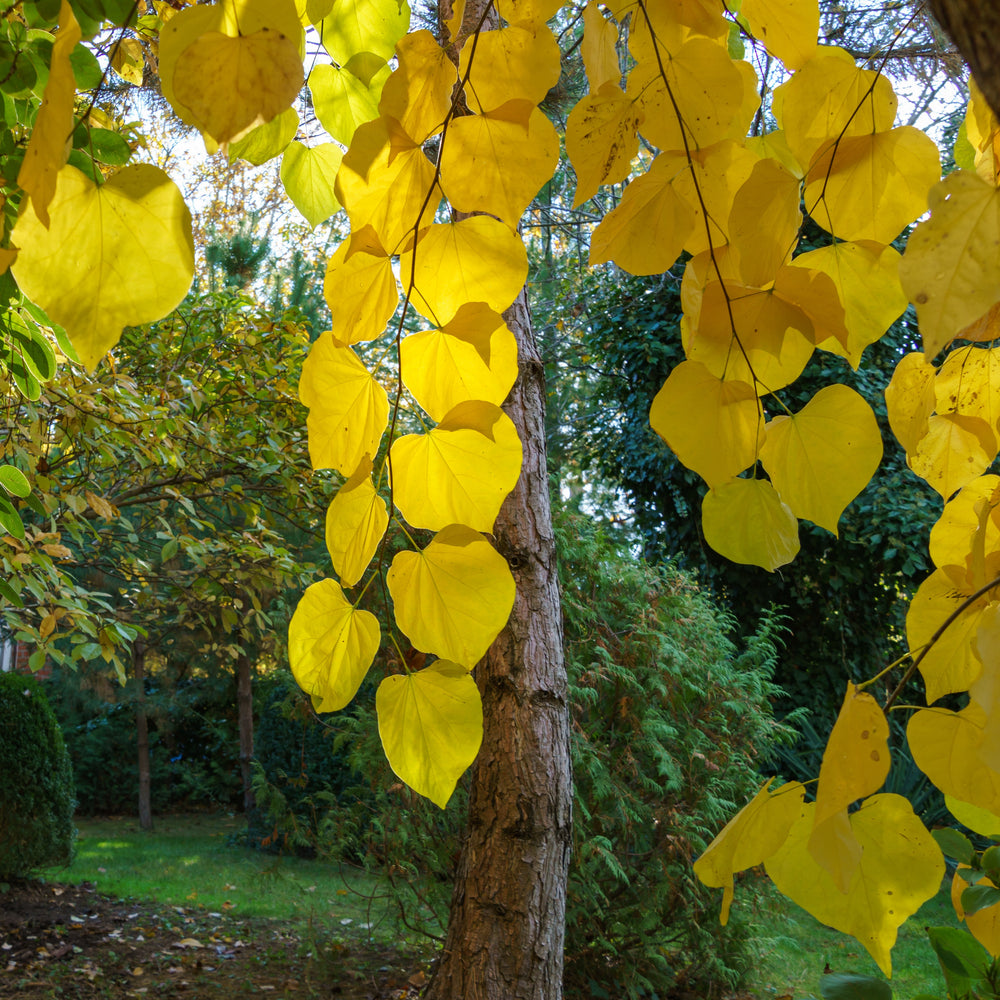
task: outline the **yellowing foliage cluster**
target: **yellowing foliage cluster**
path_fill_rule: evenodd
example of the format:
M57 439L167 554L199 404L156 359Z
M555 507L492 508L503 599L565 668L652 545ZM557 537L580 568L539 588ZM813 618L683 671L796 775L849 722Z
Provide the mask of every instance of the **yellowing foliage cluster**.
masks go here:
M919 129L896 125L896 97L889 79L841 49L817 46L818 0L588 0L580 49L590 90L569 114L565 142L582 205L603 186L630 182L592 233L591 259L641 275L663 272L687 253L682 286L684 359L652 402L650 425L706 484L701 521L707 542L730 559L775 570L795 559L801 518L835 533L842 513L870 480L883 454L880 433L869 404L845 385L827 385L795 413L780 398L818 349L860 365L863 353L913 302L925 350L901 359L886 396L891 422L911 468L947 501L930 543L935 569L911 604L906 633L930 703L948 693L969 692L967 708L917 710L907 732L914 759L962 815L1000 830L1000 602L1000 482L984 474L1000 450L1000 378L994 346L1000 306L1000 126L974 88L965 125L967 162L942 181L937 148ZM344 480L327 513L326 537L335 576L309 588L291 621L289 643L294 674L322 712L351 701L383 644L383 623L358 606L364 591L385 572L401 672L383 679L376 695L380 732L391 767L411 786L443 807L482 739L482 709L471 671L504 626L515 596L512 571L489 539L496 517L521 472L521 443L502 405L518 374L517 340L503 316L523 289L529 268L518 220L559 163L560 137L539 106L560 77L561 53L548 24L561 6L554 0L502 0L489 23L465 24L459 3L442 39L413 30L402 0L222 0L163 17L157 52L163 92L180 118L201 130L207 147L262 161L277 155L288 194L313 226L344 206L351 233L329 259L324 286L333 324L312 347L301 378L313 468L334 470ZM18 286L68 332L83 362L93 368L125 326L161 317L184 296L193 270L189 216L172 181L150 166L127 166L99 185L66 163L65 139L76 110L69 54L82 34L69 0L62 0L47 87L18 180L24 203L7 251ZM762 862L779 888L826 922L856 936L887 973L897 928L941 884L942 853L903 798L879 793L890 765L885 711L862 686L850 685L824 757L814 804L798 784L763 789L697 861L697 875L724 890L723 919L729 914L734 873ZM770 99L776 130L750 136L762 96L756 71L732 43L751 33L789 73ZM312 105L333 141L312 146L295 140L306 28L331 59L307 75ZM800 253L803 210L829 235L829 245ZM122 40L111 64L124 79L136 80L134 47ZM394 521L412 543L385 566L385 536ZM968 924L997 954L996 913ZM901 256L890 244L929 209ZM403 336L406 312L421 316L425 331ZM404 410L423 430L400 433Z

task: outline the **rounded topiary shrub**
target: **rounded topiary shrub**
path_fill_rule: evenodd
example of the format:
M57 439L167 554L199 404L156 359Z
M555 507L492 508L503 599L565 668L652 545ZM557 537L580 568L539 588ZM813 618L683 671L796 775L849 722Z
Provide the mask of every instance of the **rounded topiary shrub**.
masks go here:
M28 875L46 867L67 864L72 860L75 835L72 819L75 805L72 768L57 721L40 684L34 678L3 672L0 676L0 833L0 879Z

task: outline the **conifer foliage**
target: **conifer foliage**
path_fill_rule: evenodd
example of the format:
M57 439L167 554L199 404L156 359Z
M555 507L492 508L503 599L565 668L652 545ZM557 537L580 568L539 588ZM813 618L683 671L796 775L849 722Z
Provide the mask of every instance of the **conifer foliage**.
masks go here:
M471 672L504 627L515 601L514 559L498 551L490 532L522 469L522 443L502 404L519 375L517 343L507 318L529 271L518 220L559 163L560 137L539 106L560 77L562 54L550 25L580 17L588 92L570 113L564 140L581 206L604 186L630 182L593 232L590 260L642 275L666 271L684 254L682 361L670 374L650 410L650 425L706 484L701 514L705 540L728 559L775 570L795 560L802 518L835 533L841 515L879 466L883 447L871 407L849 387L831 383L793 413L781 399L817 349L861 365L864 352L912 302L925 349L901 358L886 396L891 422L911 470L939 492L944 506L929 543L935 570L913 599L907 623L911 665L923 677L929 706L946 694L967 693L966 708L914 710L908 729L912 755L967 824L988 834L1000 829L1000 761L996 746L1000 633L1000 479L986 474L1000 447L1000 256L1000 125L974 82L952 174L942 180L936 143L911 125L897 125L897 99L888 76L839 48L817 46L818 0L590 0L582 9L551 0L506 0L444 9L440 33L412 30L403 0L221 0L211 3L46 0L3 6L0 81L9 139L1 262L17 282L7 308L22 318L8 365L17 389L45 375L48 328L93 369L124 328L164 316L185 296L194 269L190 217L175 184L158 168L108 155L89 100L76 95L87 70L82 41L115 24L112 69L135 84L140 58L158 71L163 93L180 119L201 131L208 150L281 161L289 196L313 225L344 207L351 233L328 261L324 290L334 321L312 347L301 376L313 465L343 478L327 521L333 575L308 590L290 624L290 658L298 681L324 710L350 703L380 649L395 649L400 671L381 680L376 697L380 734L391 767L410 787L443 807L483 741L482 699ZM867 689L872 681L848 685L811 803L800 785L765 786L696 863L697 875L723 891L726 918L736 872L762 862L779 888L829 924L855 935L888 974L897 929L941 883L942 851L901 796L879 793L889 765L887 710ZM294 103L304 81L331 143L295 142ZM786 82L768 94L746 52L746 41L787 68ZM796 253L804 210L829 236L828 246ZM9 465L0 480L11 498L28 498L31 480ZM412 544L389 560L384 541L393 519ZM304 72L305 30L330 58ZM358 606L370 586L387 594L381 618ZM993 921L969 925L994 955L1000 951ZM927 210L901 257L891 244ZM66 143L80 121L90 133L76 148ZM404 337L406 316L425 329Z

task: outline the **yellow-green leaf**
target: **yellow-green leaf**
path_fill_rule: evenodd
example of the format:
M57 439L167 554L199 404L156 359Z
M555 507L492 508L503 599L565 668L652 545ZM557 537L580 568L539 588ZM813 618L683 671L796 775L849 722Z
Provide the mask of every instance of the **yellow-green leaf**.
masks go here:
M406 0L336 0L329 13L317 26L322 44L339 65L346 66L358 53L369 53L384 64L393 56L396 43L405 35L409 27L410 9Z
M475 216L454 223L434 224L422 232L415 248L404 251L400 256L400 275L406 289L412 284L411 304L439 327L449 323L465 303L483 302L498 313L511 306L523 286L527 275L527 255L521 239L505 224L487 216Z
M374 456L388 422L388 396L352 350L338 341L329 332L323 334L313 345L303 367L299 390L300 399L310 410L307 420L310 458L314 469L333 468L345 476L352 475L365 455Z
M372 462L370 457L365 456L353 476L346 481L334 497L328 509L325 524L325 541L335 570L345 586L352 587L360 580L375 554L388 526L388 516L385 503L378 495L371 478Z
M21 250L11 269L23 292L46 311L51 320L65 328L82 363L92 370L103 355L117 343L123 326L144 324L162 318L180 303L189 288L194 271L191 219L179 190L163 171L147 163L123 168L99 188L73 166L62 167L50 206L51 226L46 228L30 205L23 210L11 238Z
M1000 297L1000 255L995 251L1000 239L1000 190L968 171L955 171L933 189L929 197L930 218L919 225L909 238L900 268L903 287L911 302L915 303L926 356L931 359L965 327L981 317Z
M114 45L111 52L110 65L117 75L127 82L136 86L141 86L143 82L145 69L145 59L142 44L137 38L120 38Z
M981 808L955 798L950 795L945 795L945 805L958 822L977 833L992 840L1000 839L1000 816Z
M714 550L733 562L755 565L771 571L792 561L799 550L798 523L790 508L780 498L771 483L761 480L735 479L706 493L702 505L702 523L705 540Z
M68 0L61 0L59 19L59 30L52 45L48 80L17 178L17 182L30 198L35 214L47 229L50 223L48 208L56 192L57 179L69 153L69 142L74 126L73 114L76 85L69 55L81 38L81 30Z
M259 166L282 153L296 135L299 125L299 117L294 108L288 108L271 121L252 129L244 138L229 144L228 155L231 162L238 158Z
M777 416L767 425L767 436L761 452L761 460L780 496L797 517L808 519L836 534L840 517L846 507L866 487L882 458L881 435L872 408L856 391L838 383L820 389L799 413L792 416Z
M382 681L376 694L379 733L389 764L398 777L417 792L444 809L451 796L459 778L476 758L482 741L483 727L482 704L475 682L462 666L439 659L429 667L403 675L391 675Z
M788 782L772 792L769 788L775 779L771 778L742 810L728 822L693 865L694 872L705 885L724 888L720 920L723 925L727 923L733 895L733 875L763 862L781 847L793 823L799 818L804 794L804 786L798 782Z
M330 309L332 334L341 343L350 344L371 340L381 335L396 309L399 299L399 293L390 258L381 248L376 238L366 248L353 250L356 240L345 240L329 260L324 281L324 296ZM355 239L363 235L362 231L355 234Z
M340 207L334 188L334 183L343 155L339 147L332 143L324 143L312 148L298 142L292 142L287 148L283 157L280 172L281 180L287 194L312 228L334 215Z
M372 82L374 86L368 85L346 69L328 64L322 64L313 68L308 80L308 84L317 118L329 134L340 143L349 146L358 127L363 124L379 117L379 93L388 73L377 75Z
M684 361L674 369L653 401L650 412L650 425L662 437L685 466L694 470L712 487L720 486L755 463L763 438L763 416L754 387L739 381L722 381L697 362Z
M452 525L439 532L427 547L419 552L401 551L393 560L387 579L398 626L416 648L456 662L471 671L503 628L513 607L515 584L507 562L482 535L463 525Z
M794 824L782 848L765 863L766 871L780 891L825 924L852 935L863 945L886 975L891 975L891 950L896 940L898 929L925 901L938 893L945 870L942 853L905 798L890 793L870 797L849 817L852 831L863 852L846 894L839 892L830 874L813 859L807 847L813 823L814 803L804 806L801 818Z
M292 671L300 687L316 701L320 712L337 711L352 700L376 655L381 640L378 620L369 612L355 609L345 597L339 584L328 579L312 585L303 594L289 625L289 660Z
M441 420L456 405L467 400L482 400L499 405L503 403L517 378L517 340L498 314L482 303L467 303L461 307L453 320L440 330L426 331L407 336L400 345L400 364L404 383L424 410L435 420Z
M503 501L516 484L521 469L522 449L514 423L497 405L481 401L460 402L430 433L407 435L396 440L391 447L390 456L394 501L406 520L415 527L439 530L451 524L462 524L486 533L491 532Z

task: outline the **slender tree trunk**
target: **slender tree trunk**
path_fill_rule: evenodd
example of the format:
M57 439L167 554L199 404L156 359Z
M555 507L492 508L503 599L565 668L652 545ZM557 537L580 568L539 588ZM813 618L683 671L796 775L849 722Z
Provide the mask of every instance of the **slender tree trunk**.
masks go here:
M545 396L543 367L535 346L524 292L504 317L519 341L520 376L504 408L517 426L525 452L519 484L505 502L495 528L497 547L509 562L518 585L511 620L475 670L484 705L484 742L474 768L467 835L457 873L446 941L440 965L427 994L428 1000L559 1000L562 994L566 888L570 849L572 792L569 746L567 682L562 645L562 626L545 454Z
M153 828L151 806L151 775L148 728L145 689L145 647L139 642L133 646L132 657L132 667L137 690L136 701L136 719L138 762L138 808L140 828L150 832Z
M996 0L930 0L931 10L942 27L955 43L964 58L971 68L977 83L996 114L1000 117L1000 3Z
M251 784L251 765L254 749L252 679L250 659L245 652L241 652L237 660L237 697L239 740L239 759L243 790L243 802L245 814L253 809L255 802Z

